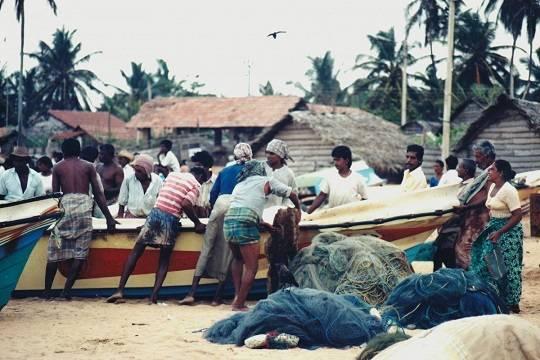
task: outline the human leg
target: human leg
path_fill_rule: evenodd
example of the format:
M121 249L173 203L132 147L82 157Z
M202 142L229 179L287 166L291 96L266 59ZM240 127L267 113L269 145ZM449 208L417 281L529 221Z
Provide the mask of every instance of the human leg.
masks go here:
M150 299L150 303L157 303L158 294L166 277L168 270L170 259L173 249L173 247L162 247L160 250L160 254L158 268L156 274L155 282L153 290Z
M240 246L240 250L245 267L243 270L240 287L236 298L232 305L234 310L246 310L245 302L254 280L258 269L258 260L260 248L258 243L254 243Z
M52 297L51 296L51 292L52 286L58 267L58 262L48 262L46 266L45 281L45 287L43 295L43 297L48 298Z
M135 267L138 260L143 253L145 249L146 245L142 243L136 243L129 256L124 266L118 289L116 290L114 294L109 297L106 301L110 303L114 303L123 298L123 292L128 279Z
M72 299L71 298L71 290L81 270L85 260L83 259L74 259L71 265L69 274L65 284L62 296L68 300Z
M229 245L231 250L233 254L233 260L231 266L231 273L233 281L233 285L235 289L235 300L240 289L243 270L243 261L239 246L240 245L230 243Z

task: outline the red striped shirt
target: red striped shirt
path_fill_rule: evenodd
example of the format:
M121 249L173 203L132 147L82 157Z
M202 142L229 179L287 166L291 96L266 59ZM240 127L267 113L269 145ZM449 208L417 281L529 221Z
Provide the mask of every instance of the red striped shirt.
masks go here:
M183 210L181 204L183 200L188 200L193 206L198 198L201 186L192 174L188 173L171 172L167 177L162 188L159 193L155 207L163 211L178 217L182 216Z

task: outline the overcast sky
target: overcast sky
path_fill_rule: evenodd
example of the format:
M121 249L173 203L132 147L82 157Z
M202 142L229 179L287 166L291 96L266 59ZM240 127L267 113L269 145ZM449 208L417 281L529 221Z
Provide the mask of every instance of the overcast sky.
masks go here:
M82 43L82 54L99 51L84 67L93 71L106 83L125 88L120 69L129 71L131 61L140 62L147 71L155 71L157 58L166 59L172 73L179 79L198 80L206 84L202 91L227 96L245 96L248 92L248 64L251 64L251 95L258 94L258 85L271 81L275 90L288 94L300 94L288 81L308 83L304 74L310 65L308 56L321 56L329 49L334 56L343 86L348 85L358 74L351 71L356 55L371 53L367 36L394 26L398 40L403 38L406 0L278 0L268 1L246 0L157 0L149 1L127 0L56 0L59 12L55 17L48 7L46 0L26 1L26 52L36 51L40 39L50 43L55 29L63 27L77 31L75 39ZM0 66L5 65L9 71L18 70L19 26L15 19L13 0L6 0L0 15ZM500 30L496 44L509 44L511 39ZM276 40L265 36L276 30L288 31ZM419 29L411 35L413 41L422 41L423 33ZM468 6L476 8L482 0L467 0ZM439 46L438 51L441 57L445 57L445 50ZM100 97L93 97L93 105L99 105ZM528 48L524 38L520 46ZM34 64L27 60L26 69ZM428 54L425 48L419 55Z

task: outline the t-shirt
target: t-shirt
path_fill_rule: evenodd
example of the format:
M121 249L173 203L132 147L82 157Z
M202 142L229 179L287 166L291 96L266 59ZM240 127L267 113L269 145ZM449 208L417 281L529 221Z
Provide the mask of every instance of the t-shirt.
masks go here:
M412 171L408 170L408 169L404 171L403 179L401 185L401 190L404 192L411 192L427 188L428 187L427 183L426 178L421 167L419 167Z
M429 187L435 187L439 184L439 180L436 176L432 176L429 180Z
M230 165L222 169L219 173L215 181L210 193L210 203L212 207L220 195L228 194L232 194L233 190L237 183L237 177L240 172L244 166L243 164L234 163L233 165Z
M266 164L265 169L266 167L267 176L273 178L277 180L283 184L291 187L293 191L297 191L297 185L295 179L294 172L289 167L285 165L278 169L274 170ZM276 206L292 206L290 199L271 194L268 196L267 207Z
M462 179L458 176L457 170L453 169L451 169L446 172L443 175L440 180L438 184L438 186L454 184L458 184L461 183Z
M41 174L39 174L40 177L42 181L43 187L43 191L44 189L45 193L51 193L52 191L52 174L48 176L44 176Z
M191 173L170 172L165 180L162 188L159 193L155 207L161 210L177 217L181 216L183 212L182 205L183 200L187 200L194 206L200 193L200 184Z
M162 186L162 180L157 174L153 173L151 175L151 181L145 193L141 183L134 174L124 179L119 193L118 204L127 207L127 209L133 216L140 217L146 217L150 212L156 203L157 197Z
M163 167L167 167L172 169L172 171L176 172L180 172L180 166L179 162L177 158L172 152L173 151L168 151L165 155L161 153L158 157L159 162Z
M23 194L19 177L14 168L12 168L5 171L0 177L0 195L4 195L6 201L18 201L44 195L43 185L40 174L30 168L29 171L26 189Z
M511 212L521 208L521 205L517 189L513 187L510 183L506 182L492 198L491 194L496 184L491 184L488 194L486 202L486 206L490 211L490 216L497 218L507 218L511 216Z
M252 176L237 184L232 193L230 208L239 208L241 207L248 208L256 212L260 219L262 218L262 214L267 202L267 197L264 191L264 185L268 182L270 186L272 194L282 197L289 197L293 189L272 178L265 176Z
M366 186L363 179L359 174L352 172L346 177L342 177L337 171L327 178L323 179L320 187L321 191L328 195L328 207L331 208L350 203L364 199L367 199L367 195Z

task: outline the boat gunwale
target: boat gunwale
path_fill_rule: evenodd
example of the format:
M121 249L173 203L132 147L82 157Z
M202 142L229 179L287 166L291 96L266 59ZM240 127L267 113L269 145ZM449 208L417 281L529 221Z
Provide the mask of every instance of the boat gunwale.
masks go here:
M62 210L59 211L47 214L34 216L20 219L3 222L0 222L0 228L4 228L18 225L34 223L55 218L56 220L60 218L63 214Z
M52 193L31 198L17 201L2 203L4 204L0 204L0 209L11 207L33 202L50 199L60 199L63 195L63 193L59 192L55 192L57 193Z

